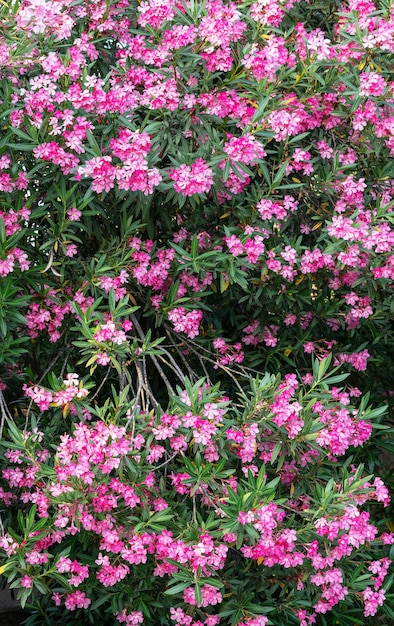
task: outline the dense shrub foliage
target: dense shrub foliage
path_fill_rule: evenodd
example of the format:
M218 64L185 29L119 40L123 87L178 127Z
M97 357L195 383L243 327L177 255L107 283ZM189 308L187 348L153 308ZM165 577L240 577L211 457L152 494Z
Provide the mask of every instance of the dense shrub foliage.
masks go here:
M389 491L393 447L390 411L393 382L394 181L392 163L394 152L394 21L390 1L182 0L0 0L0 354L2 574L32 608L29 624L97 624L231 626L364 624L378 612L393 620L390 568L394 541Z

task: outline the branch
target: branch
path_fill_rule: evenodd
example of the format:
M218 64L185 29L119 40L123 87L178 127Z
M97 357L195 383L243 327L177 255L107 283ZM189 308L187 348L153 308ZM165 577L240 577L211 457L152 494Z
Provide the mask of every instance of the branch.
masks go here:
M182 361L183 364L189 373L190 379L195 381L198 380L198 376L192 369L189 365L182 352L179 348L177 344L171 335L170 329L165 325L164 324L166 332L166 333L173 347L174 347Z
M1 390L0 391L0 415L1 413L0 422L0 439L1 441L5 422L6 419L12 419L12 417L4 398L4 396Z
M153 362L158 372L166 386L167 389L174 395L174 391L167 377L161 367L155 355L151 354L149 355ZM131 314L132 321L140 337L143 342L145 341L146 337L137 319L134 314Z

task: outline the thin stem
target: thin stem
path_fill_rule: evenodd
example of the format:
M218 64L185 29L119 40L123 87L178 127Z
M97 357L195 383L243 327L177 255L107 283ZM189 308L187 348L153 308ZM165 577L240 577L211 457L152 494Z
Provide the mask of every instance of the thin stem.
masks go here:
M12 417L4 398L4 396L1 390L0 391L0 411L1 415L0 422L0 439L1 441L5 422L6 419L12 419Z
M108 378L111 370L111 368L109 367L104 377L96 391L90 400L93 401L97 396L101 390Z
M174 395L174 391L169 381L161 367L155 355L151 354L149 355L164 383L167 389ZM131 314L132 321L140 337L143 342L145 341L146 337L135 315Z
M189 365L182 352L179 348L177 344L174 340L168 328L166 327L165 326L166 333L172 345L176 351L182 361L183 364L186 368L188 372L191 379L195 381L198 380L198 376L196 374Z

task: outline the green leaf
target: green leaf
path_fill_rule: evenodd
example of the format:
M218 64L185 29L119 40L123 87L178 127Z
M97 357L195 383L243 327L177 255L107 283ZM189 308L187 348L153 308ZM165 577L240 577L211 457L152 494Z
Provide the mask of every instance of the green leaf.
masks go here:
M185 582L179 583L168 589L164 591L165 596L166 595L175 595L185 590L190 584L189 580L188 582Z

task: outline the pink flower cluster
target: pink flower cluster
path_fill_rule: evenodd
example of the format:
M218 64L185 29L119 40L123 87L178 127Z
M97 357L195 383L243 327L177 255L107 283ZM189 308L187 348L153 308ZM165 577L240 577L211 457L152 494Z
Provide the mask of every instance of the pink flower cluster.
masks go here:
M293 53L289 53L286 47L284 38L272 34L269 35L264 47L259 50L257 44L253 44L249 53L244 56L244 66L250 70L256 80L266 80L270 82L275 82L277 78L277 72L284 68L294 67L296 64L296 58Z
M223 151L227 154L231 162L239 162L248 165L255 165L257 160L263 159L267 154L261 144L257 141L255 137L249 133L247 133L240 137L236 137L229 135L226 142L223 147Z
M61 333L59 329L62 327L66 315L72 312L71 301L67 298L63 303L61 298L55 289L48 289L45 295L37 294L38 298L38 302L33 301L25 315L29 336L33 339L39 336L40 331L47 331L50 342L55 342L59 340Z
M201 601L199 602L196 600L195 589L191 587L186 588L183 593L183 598L185 602L193 606L201 607L205 607L214 605L222 603L222 595L216 587L206 584L201 587Z
M264 240L264 236L260 234L254 234L246 238L244 242L237 236L233 234L233 235L223 237L224 240L231 254L235 257L245 255L247 263L256 264L259 260L259 259L263 254L265 250Z
M175 331L184 333L191 339L195 337L199 334L199 327L204 313L200 310L195 310L187 312L183 307L178 307L168 312L168 318L174 325Z
M8 154L2 154L0 158L0 191L10 193L14 190L24 190L28 188L29 179L25 171L19 171L16 176L11 173L5 171L10 168L12 163L11 158ZM8 216L7 219L12 221L16 220L18 215L23 219L27 219L29 213L24 206L20 211L15 211L12 207L9 212L1 210L0 216L4 217Z
M241 524L246 524L251 523L254 528L259 532L260 537L257 541L254 546L245 546L241 548L242 554L247 558L260 561L266 566L271 567L276 564L280 564L286 568L296 567L304 562L304 555L296 549L296 531L288 529L281 530L279 527L280 522L284 519L285 513L272 503L254 511L250 511L245 514L241 511L238 520Z
M112 156L100 156L94 157L78 168L78 178L87 177L92 177L92 190L99 192L112 190L116 181L119 189L135 191L141 191L146 195L153 193L154 188L158 186L162 178L157 168L148 168L147 156L151 148L151 141L149 135L144 132L133 132L125 128L119 131L118 138L111 139L110 144ZM120 162L113 163L114 158Z
M285 377L285 381L278 387L277 391L279 392L271 406L271 410L273 414L273 422L278 426L283 427L287 430L289 439L293 439L298 435L304 426L304 422L300 415L302 407L297 401L291 401L298 387L298 383L295 376L290 374Z
M126 342L127 338L124 330L117 328L116 324L112 319L108 319L104 324L98 324L96 327L94 337L96 342L102 344L111 343L109 344L120 345Z
M283 200L274 201L270 199L265 198L259 201L256 206L261 216L264 221L273 219L283 221L287 217L288 213L292 213L296 211L298 207L298 203L292 196L285 196Z
M187 613L180 608L176 608L171 607L170 610L171 619L179 626L217 626L220 622L220 617L217 615L207 615L204 621L199 620L195 621L192 616Z
M176 191L184 196L191 196L197 194L203 194L208 192L211 188L213 184L213 174L212 170L202 158L198 158L192 165L181 164L180 167L170 170L170 179L174 181L174 189Z
M144 619L143 614L139 611L131 611L129 614L125 608L122 612L117 614L116 617L117 621L121 623L126 624L126 626L137 626L143 623Z
M102 289L107 293L114 288L115 300L121 300L126 294L126 287L121 286L125 284L129 281L129 275L127 271L123 268L117 277L111 277L106 275L98 277L98 281L101 289Z
M60 606L63 598L65 606L68 610L73 611L79 608L87 609L91 603L91 599L87 597L85 593L82 591L77 590L77 591L67 594L53 593L52 598L56 606Z
M22 224L28 220L30 216L30 210L24 206L18 211L12 208L7 211L0 209L0 218L3 220L5 228L5 233L7 237L11 236L22 228Z
M61 573L70 573L71 575L68 581L71 586L78 587L85 579L89 577L89 567L86 565L82 565L76 560L72 561L71 559L61 556L56 564L57 570Z
M22 385L25 396L31 398L39 408L42 411L48 410L50 406L59 406L63 407L77 399L81 400L87 396L89 392L83 387L83 383L79 379L78 374L74 373L66 374L66 378L63 381L63 388L60 388L58 391L54 392L37 385L28 386L27 384Z
M218 354L218 360L217 362L219 365L226 366L233 363L241 363L244 359L244 354L242 350L242 346L240 343L232 344L228 344L222 337L217 337L213 342L213 347L217 350Z
M358 352L350 353L352 354L339 353L335 355L334 363L335 365L339 364L348 363L352 366L358 371L366 371L367 367L367 361L371 356L367 349L365 349Z
M21 271L26 271L30 268L30 263L28 260L27 254L18 248L13 248L13 249L6 251L6 259L0 259L0 276L4 277L13 272L15 268L15 264L18 263Z
M156 255L150 254L152 248L153 242L149 241L145 243L146 250L141 249L143 243L137 237L130 241L130 246L136 250L132 254L134 265L132 269L133 276L139 284L145 287L150 287L156 291L162 291L166 292L171 281L170 274L171 262L175 256L175 251L172 249L162 249L157 252Z
M58 41L70 37L74 21L68 13L67 9L69 5L68 0L60 2L49 0L26 0L20 7L17 13L17 24L20 29L28 33L40 34L44 32L47 36L53 33Z
M328 448L333 456L343 455L350 446L360 446L371 437L372 427L371 423L350 414L348 410L344 407L338 407L331 409L324 409L318 401L313 408L314 412L318 414L321 422L325 425L319 432L315 440L320 446Z

